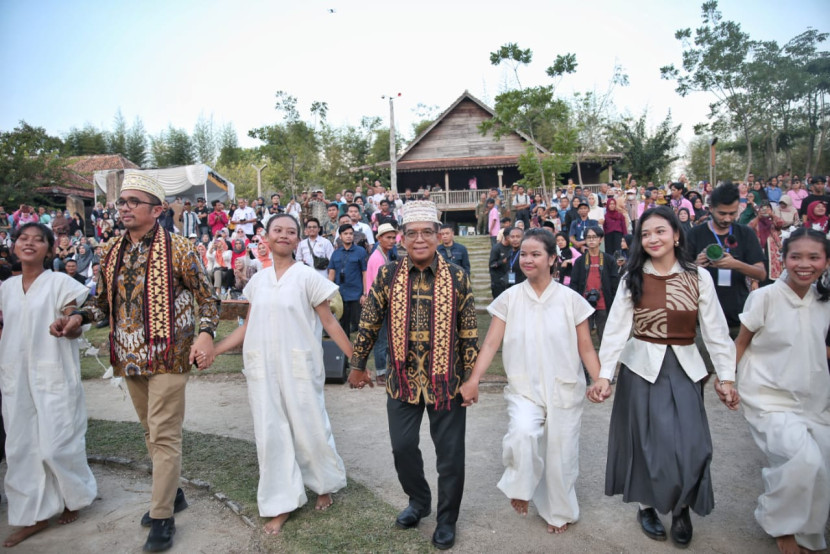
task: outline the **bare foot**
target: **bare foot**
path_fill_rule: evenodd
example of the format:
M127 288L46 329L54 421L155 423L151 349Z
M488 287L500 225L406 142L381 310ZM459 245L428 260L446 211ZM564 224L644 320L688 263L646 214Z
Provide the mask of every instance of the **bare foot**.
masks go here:
M289 517L291 512L286 512L275 517L270 521L264 525L264 532L269 535L276 535L280 533L282 527Z
M333 503L333 499L330 493L319 495L318 496L315 506L315 510L319 510L323 511L330 507Z
M516 499L511 499L510 501L511 505L516 512L522 516L526 516L528 512L529 501Z
M547 526L547 532L553 534L561 534L565 532L568 528L568 523L566 523L561 526L558 527L550 524Z
M4 547L8 548L16 545L33 535L47 528L49 524L48 520L42 520L33 525L24 527L13 533L7 537L3 544Z
M784 535L776 538L777 547L782 554L799 554L803 551L796 541L793 535Z
M77 520L79 516L79 510L71 511L67 508L65 508L64 511L59 518L58 521L59 524L63 525L71 523Z

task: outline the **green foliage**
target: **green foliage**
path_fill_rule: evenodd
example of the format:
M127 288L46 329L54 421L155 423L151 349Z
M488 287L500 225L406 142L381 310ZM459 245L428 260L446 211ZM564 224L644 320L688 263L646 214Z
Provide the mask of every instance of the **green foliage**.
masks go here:
M61 153L65 157L104 154L109 153L107 137L103 131L99 130L90 124L86 124L81 130L75 127L71 128L64 138L63 147Z
M146 134L142 120L138 116L127 133L124 156L131 161L142 168L148 161L147 146L147 139Z
M159 135L150 137L150 151L153 163L156 167L161 168L174 166L189 165L195 163L195 156L196 154L193 142L185 129L178 129L170 125L166 131L162 131Z
M114 118L113 125L113 131L107 135L107 142L108 152L112 153L125 155L127 150L127 129L126 122L119 108Z
M629 117L617 123L612 127L610 141L613 150L623 153L623 159L616 171L620 173L632 173L635 177L644 181L653 181L658 182L665 176L671 165L678 157L675 153L678 143L678 134L681 126L673 126L670 112L651 134L646 126L646 114L644 113L636 120Z
M201 113L195 125L192 136L193 150L196 161L210 165L214 165L217 153L216 139L214 131L214 125L212 116L208 119Z
M569 107L566 102L555 97L555 84L523 87L519 78L519 68L532 62L532 50L522 49L515 43L508 43L489 55L492 65L509 64L512 68L517 88L502 92L496 97L495 116L479 124L479 130L484 136L491 131L496 140L508 133L520 131L551 152L551 156L545 157L532 146L520 159L519 168L523 176L523 182L529 186L546 188L546 175L563 173L569 170L577 144L575 131L569 124ZM554 62L546 71L548 76L557 80L566 74L575 72L577 65L575 54L558 55Z
M741 180L744 169L744 156L745 148L740 148L740 145L728 144L723 144L719 141L717 146L716 163L716 180ZM710 148L708 140L704 137L697 137L689 144L686 157L687 161L684 172L692 182L708 181L710 177L709 171L710 163Z
M33 189L58 181L62 178L65 162L57 155L63 145L59 138L48 135L44 128L32 126L21 120L15 130L0 132L0 204L6 206L8 212L14 211L21 203L33 203L39 199Z

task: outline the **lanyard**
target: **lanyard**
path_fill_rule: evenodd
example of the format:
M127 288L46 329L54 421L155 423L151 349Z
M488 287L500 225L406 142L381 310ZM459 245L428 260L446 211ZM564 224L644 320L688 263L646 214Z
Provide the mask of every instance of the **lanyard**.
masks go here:
M724 248L724 245L719 236L714 230L710 221L709 226L710 230L712 233L718 244L722 248L728 253L730 253L730 248L728 247ZM728 232L727 237L732 234L732 225L730 225Z
M510 261L509 268L513 269L512 268L516 260L520 254L520 250L518 250L513 256Z

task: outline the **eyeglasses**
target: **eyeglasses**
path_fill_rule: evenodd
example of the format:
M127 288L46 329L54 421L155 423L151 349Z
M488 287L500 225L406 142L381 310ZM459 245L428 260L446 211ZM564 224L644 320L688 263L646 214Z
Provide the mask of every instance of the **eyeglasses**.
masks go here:
M409 240L414 240L419 236L424 239L427 240L433 239L436 235L436 231L433 229L425 229L420 231L412 230L407 230L404 234L405 238Z
M405 232L403 235L410 240L420 237L427 240L435 238L435 229L425 229L421 231L416 231L410 230Z
M152 202L142 201L136 198L131 197L126 199L120 198L114 203L117 208L123 208L125 205L131 209L136 209L140 205L144 204L152 206L160 205L160 202Z
M598 236L587 236L586 235L585 240L600 240Z

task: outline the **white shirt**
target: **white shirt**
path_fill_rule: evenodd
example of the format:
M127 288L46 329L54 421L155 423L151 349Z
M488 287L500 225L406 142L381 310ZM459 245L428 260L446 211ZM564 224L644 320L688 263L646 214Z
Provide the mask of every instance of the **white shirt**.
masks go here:
M782 278L771 285L751 292L739 317L743 326L755 333L741 360L739 368L739 389L746 413L760 414L766 412L792 411L807 414L830 426L830 375L827 370L825 339L830 323L830 302L820 302L815 287L811 288L802 300Z
M607 321L599 354L601 365L600 377L611 380L618 361L624 364L633 372L652 384L656 381L668 346L645 341L630 337L634 319L634 308L626 278L620 284ZM736 356L735 346L729 335L729 328L717 297L712 278L706 268L698 267L699 293L698 320L705 343L718 376L722 380L735 381ZM695 382L707 376L705 365L695 344L685 345L670 345L685 373ZM648 259L643 268L644 273L657 274ZM674 274L684 270L677 262L669 273Z
M298 245L295 254L295 258L310 267L314 268L313 258L312 253L319 258L324 257L329 260L334 250L332 243L319 235L316 240L313 241L309 238L302 239ZM316 270L320 275L327 278L327 269ZM309 242L311 245L311 249L309 249Z
M502 353L510 391L526 397L538 405L566 409L582 406L586 385L577 346L577 336L576 327L595 311L583 297L568 287L552 280L541 296L537 294L528 280L508 289L497 297L487 308L489 313L505 322L505 330Z
M253 208L247 206L244 208L237 208L234 212L232 219L232 221L237 222L247 220L256 219L256 214ZM239 223L236 227L241 227L244 231L246 235L253 235L254 232L253 227L253 223Z

